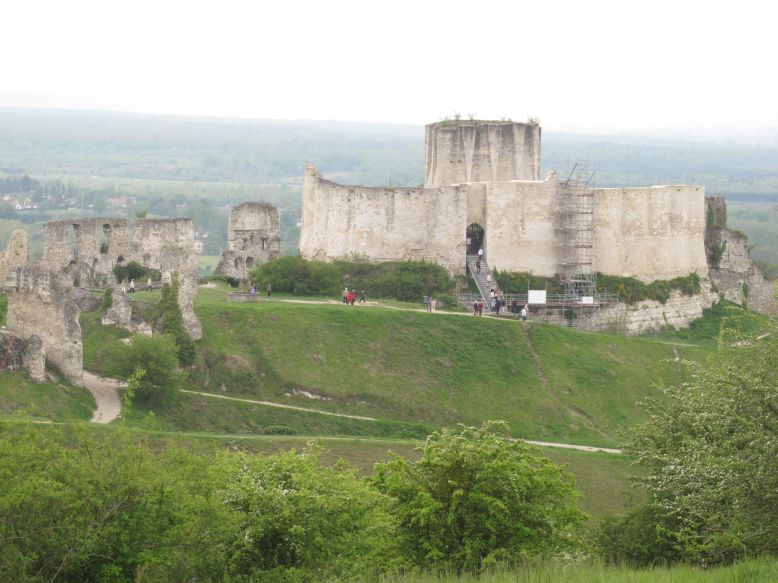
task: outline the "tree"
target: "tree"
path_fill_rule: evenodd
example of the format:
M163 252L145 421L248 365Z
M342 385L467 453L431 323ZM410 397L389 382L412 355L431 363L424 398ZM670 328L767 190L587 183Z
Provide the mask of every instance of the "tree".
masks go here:
M477 569L496 560L515 560L523 556L552 552L571 545L571 528L585 518L575 505L574 479L526 443L509 437L507 425L501 422L488 422L480 428L460 426L458 430L444 429L429 436L421 449L421 458L415 463L399 457L376 466L372 479L374 485L393 499L392 510L398 520L402 551L411 563L424 567L442 567L463 570Z
M160 316L157 329L173 337L178 350L177 354L178 360L182 366L188 366L194 363L196 355L196 349L193 339L185 327L180 307L178 303L178 295L179 283L174 275L172 284L164 284L161 291L161 297L159 303L159 312Z
M747 553L778 553L778 359L778 324L774 317L770 323L770 334L765 337L742 339L733 346L723 345L714 361L698 365L691 363L693 374L690 382L679 387L666 389L664 399L646 402L651 417L646 423L632 432L624 449L647 468L647 475L640 480L655 503L671 521L666 533L686 559L706 563L727 561Z
M225 543L229 560L228 569L233 575L250 574L257 581L333 581L380 572L391 556L391 519L386 510L387 500L356 477L354 469L342 464L326 467L319 463L320 448L311 445L301 452L290 451L266 457L249 455L233 456L234 467L226 471L232 477L224 491L224 504L236 514L236 528Z
M180 382L180 375L177 370L179 365L178 356L178 348L173 337L168 334L151 336L133 335L129 345L119 344L110 345L109 352L106 359L109 363L109 374L128 381L140 370L144 371L134 388L135 399L140 402L162 402L171 397Z

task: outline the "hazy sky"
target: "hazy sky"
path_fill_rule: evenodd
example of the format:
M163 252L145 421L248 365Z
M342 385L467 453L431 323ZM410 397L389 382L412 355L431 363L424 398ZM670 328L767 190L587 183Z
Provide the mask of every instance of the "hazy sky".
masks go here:
M324 0L305 2L292 0L240 2L235 1L107 0L3 0L0 6L0 106L62 107L261 118L306 118L408 123L426 123L457 112L492 118L537 116L546 129L634 129L689 128L700 130L778 126L778 75L776 71L778 5L768 1L622 1L526 2L392 0L385 2Z

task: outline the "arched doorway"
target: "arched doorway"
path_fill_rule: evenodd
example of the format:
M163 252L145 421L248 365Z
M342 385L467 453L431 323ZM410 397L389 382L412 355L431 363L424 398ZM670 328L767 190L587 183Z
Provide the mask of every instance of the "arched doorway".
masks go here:
M482 226L477 223L471 223L467 228L466 233L467 255L477 255L480 248L483 248L484 238L484 234L485 232Z

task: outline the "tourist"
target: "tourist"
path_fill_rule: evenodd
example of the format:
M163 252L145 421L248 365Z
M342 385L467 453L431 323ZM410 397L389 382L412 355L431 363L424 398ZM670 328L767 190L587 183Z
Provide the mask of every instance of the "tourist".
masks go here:
M271 283L268 283L267 286L266 291L267 289L267 296L270 297L271 297L272 291L272 287Z
M511 312L514 316L518 314L518 305L517 300L514 299L511 304Z
M498 317L499 315L499 314L502 302L503 301L498 298L495 298L495 313Z
M150 276L149 276L146 283L146 287L147 291L152 289L152 280Z
M521 312L521 316L523 321L526 321L527 319L528 314L527 305L526 305L522 308Z
M432 312L432 308L433 302L432 296L429 296L427 302L427 308L426 310L429 314L429 312Z
M436 310L436 300L431 298L430 297L431 312L435 312Z
M345 287L342 293L342 300L344 304L348 304L349 289L346 287Z
M478 301L476 300L473 305L474 315L475 316L479 315L478 314Z
M253 281L252 283L249 292L251 295L255 295L257 294L257 290L256 285Z
M353 290L348 293L347 298L347 304L351 305L353 306L355 302L356 296L356 292L357 291Z
M366 291L363 289L360 294L360 296L359 303L362 304L366 303Z
M495 312L497 303L496 299L493 294L490 300L490 310L491 312Z
M476 273L480 274L481 270L481 263L480 259L477 259L476 262Z
M484 252L482 247L479 247L478 254L478 258L479 264L483 257Z
M134 293L135 291L135 284L134 279L131 279L129 286L129 293Z
M483 301L479 301L478 306L478 316L481 317L482 317L482 313L483 311L484 305Z

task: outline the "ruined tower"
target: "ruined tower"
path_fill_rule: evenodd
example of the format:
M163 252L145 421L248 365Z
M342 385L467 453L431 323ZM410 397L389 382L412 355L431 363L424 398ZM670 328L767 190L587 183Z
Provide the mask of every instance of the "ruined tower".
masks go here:
M247 202L231 208L228 229L228 249L224 252L215 273L227 275L239 279L246 279L253 268L260 264L276 258L280 255L280 226L278 210L270 204L262 202Z
M457 120L428 124L425 129L426 159L425 188L472 182L488 182L518 180L540 180L541 129L539 125L505 121Z

